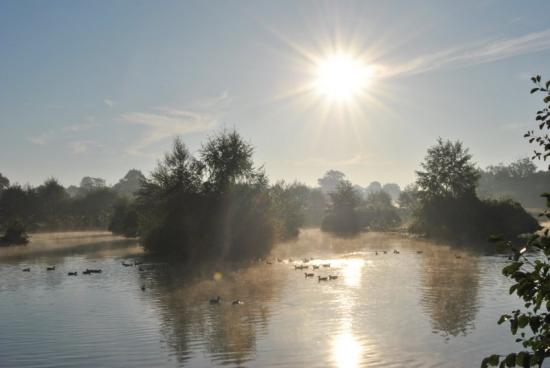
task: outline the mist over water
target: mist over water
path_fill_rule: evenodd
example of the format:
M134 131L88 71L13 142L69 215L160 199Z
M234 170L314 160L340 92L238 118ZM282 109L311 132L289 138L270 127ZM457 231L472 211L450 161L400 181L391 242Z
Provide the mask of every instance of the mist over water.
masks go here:
M28 247L0 249L0 367L59 367L68 366L151 367L206 367L213 366L256 367L272 366L355 367L476 367L487 352L515 350L514 342L506 327L496 325L495 317L518 306L518 301L506 293L510 283L499 272L506 260L503 256L486 255L389 233L366 233L351 239L336 238L314 230L304 230L296 241L276 245L269 259L271 265L264 261L199 272L189 268L147 259L136 241L111 236L104 232L60 233L47 235L36 234ZM305 271L323 276L336 275L339 279L323 282L303 276ZM313 257L308 270L294 270L304 257ZM81 275L86 268L101 268L102 274ZM311 269L313 264L330 264L330 268ZM221 296L221 304L210 304L209 299ZM137 262L143 265L124 267L121 263ZM68 271L79 271L79 276L67 276ZM45 271L51 265L57 265L56 271ZM237 298L245 304L232 305ZM24 267L31 267L31 272L21 272Z

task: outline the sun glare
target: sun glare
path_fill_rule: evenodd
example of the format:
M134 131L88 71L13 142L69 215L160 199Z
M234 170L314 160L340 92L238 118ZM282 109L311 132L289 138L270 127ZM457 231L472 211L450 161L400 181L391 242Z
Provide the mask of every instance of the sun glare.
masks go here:
M349 55L343 54L336 54L319 61L316 66L314 87L318 93L333 101L348 101L362 94L367 88L372 77L372 72L371 68L360 60Z

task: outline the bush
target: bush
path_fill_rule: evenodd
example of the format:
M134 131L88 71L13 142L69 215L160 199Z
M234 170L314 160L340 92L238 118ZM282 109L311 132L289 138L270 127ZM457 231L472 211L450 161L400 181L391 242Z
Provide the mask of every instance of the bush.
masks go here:
M6 246L13 245L24 245L28 244L29 240L26 230L24 226L21 222L15 220L10 222L5 231L5 235L0 238L0 245Z

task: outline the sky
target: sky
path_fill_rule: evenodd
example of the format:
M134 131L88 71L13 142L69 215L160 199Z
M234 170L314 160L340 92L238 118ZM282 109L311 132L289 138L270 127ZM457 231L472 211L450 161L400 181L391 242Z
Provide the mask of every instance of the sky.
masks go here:
M0 0L0 172L14 182L36 185L53 176L64 185L78 184L83 176L103 177L113 185L131 168L139 169L148 174L171 145L174 136L180 136L194 154L207 138L225 129L235 129L255 147L255 163L263 166L271 180L299 181L312 185L329 169L341 170L352 183L364 186L375 180L405 185L412 182L428 147L439 137L463 141L480 168L529 156L532 148L521 135L534 124L535 113L541 105L540 98L529 94L532 74L550 78L550 1L282 1L55 1ZM372 71L368 86L357 96L344 102L330 100L311 88L319 62L338 54L351 55Z

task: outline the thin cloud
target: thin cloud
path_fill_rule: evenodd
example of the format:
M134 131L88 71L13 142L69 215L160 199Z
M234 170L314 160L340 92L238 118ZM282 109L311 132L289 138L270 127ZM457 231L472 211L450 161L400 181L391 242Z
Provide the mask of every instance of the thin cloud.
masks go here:
M361 153L359 153L349 158L337 160L338 159L312 158L308 158L294 163L295 166L318 167L335 167L333 168L342 167L353 166L367 163L372 162L372 157Z
M392 77L404 75L413 75L446 68L458 68L471 66L486 63L550 49L550 29L542 31L531 33L521 36L481 42L462 47L457 47L418 57L408 62L398 65L380 67L380 73L381 77Z
M140 139L130 147L127 148L127 153L134 155L144 155L144 150L148 147L158 142L176 135L182 135L210 130L217 122L216 117L206 113L200 113L192 111L182 110L167 108L157 108L152 112L134 112L121 115L120 120L126 124L139 125L146 128Z
M42 134L37 136L27 137L27 140L32 143L36 145L45 145L49 143L51 141L52 137L52 133L44 133Z
M88 151L90 147L102 147L104 146L94 141L88 140L84 140L86 141L74 141L69 143L69 146L73 152L77 154L81 154L86 152Z
M66 126L62 129L66 132L77 132L91 129L99 126L99 124L95 123L85 123L81 124L77 124Z
M114 105L114 101L113 101L109 99L104 99L104 104L110 107L113 107Z

